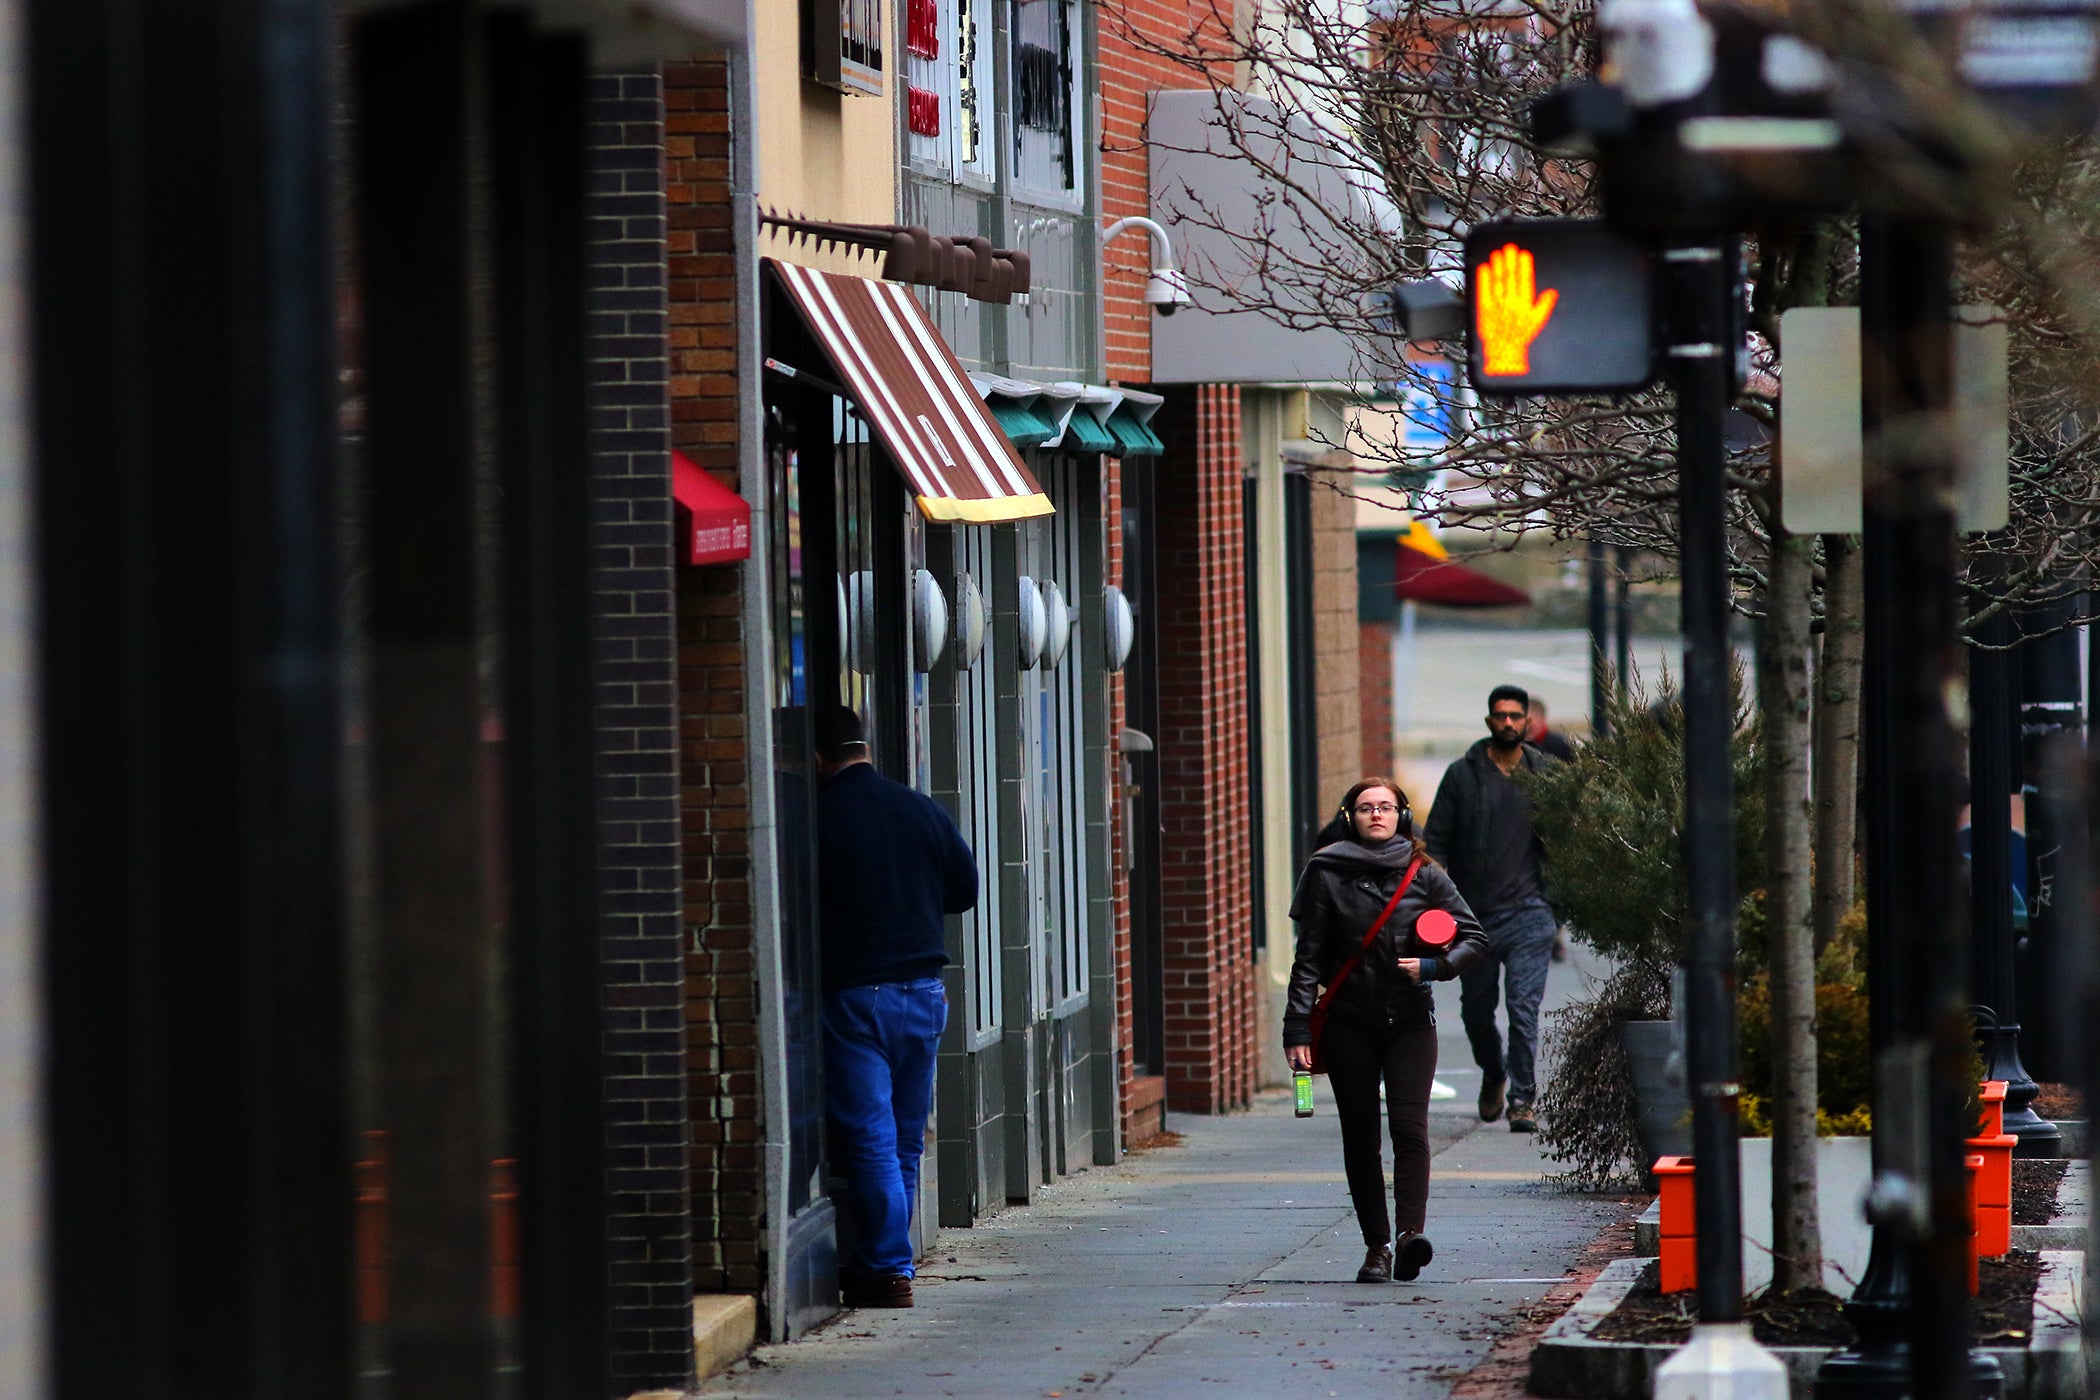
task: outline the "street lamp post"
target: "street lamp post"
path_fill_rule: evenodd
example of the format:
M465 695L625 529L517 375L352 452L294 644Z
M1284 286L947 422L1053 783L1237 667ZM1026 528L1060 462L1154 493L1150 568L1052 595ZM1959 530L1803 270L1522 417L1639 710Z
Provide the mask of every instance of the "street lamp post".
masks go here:
M1968 941L1958 891L1956 732L1952 708L1964 698L1955 617L1957 553L1951 504L1952 465L1942 424L1951 399L1950 238L1939 228L1868 212L1861 221L1863 415L1869 454L1865 522L1866 704L1867 818L1868 974L1875 1075L1873 1238L1868 1269L1846 1308L1860 1341L1824 1362L1814 1387L1817 1398L1996 1396L2003 1384L1995 1360L1970 1348L1966 1282L1967 1218L1962 1116L1966 1102Z
M1587 622L1590 644L1590 721L1592 735L1601 736L1608 732L1607 701L1611 690L1608 651L1610 636L1606 564L1606 545L1592 533L1587 546Z
M1897 1400L1910 1394L1910 1367L1907 1328L1910 1294L1910 1259L1894 1221L1879 1213L1873 1219L1868 1265L1844 1309L1857 1337L1855 1345L1832 1354L1819 1368L1814 1388L1815 1400ZM1895 825L1888 777L1892 740L1886 725L1870 723L1861 726L1864 795L1867 932L1866 967L1871 1050L1876 1068L1876 1123L1879 1128L1885 1111L1881 1067L1895 1040L1896 1001L1902 945L1892 917ZM1862 713L1872 716L1886 713L1891 655L1888 525L1878 500L1865 502L1862 548L1864 648ZM1871 1141L1873 1174L1879 1181L1895 1166L1890 1133L1876 1130ZM1870 442L1880 419L1881 397L1870 388L1865 397L1865 425ZM1872 326L1876 288L1862 286L1863 312Z
M2037 1116L2031 1107L2038 1088L2022 1064L2015 978L2009 795L2015 790L2014 655L2005 649L2016 635L2011 616L2002 613L1985 623L1982 644L1969 650L1971 892L1977 1032L1984 1060L1984 1079L2007 1082L2004 1131L2018 1138L2018 1156L2055 1156L2061 1151L2061 1135L2054 1124Z
M1688 946L1681 1013L1686 1029L1694 1159L1698 1325L1690 1343L1657 1371L1655 1394L1662 1400L1680 1396L1784 1396L1784 1369L1752 1341L1743 1319L1736 1017L1734 994L1736 884L1731 753L1734 726L1725 512L1726 468L1723 422L1733 392L1735 263L1725 238L1673 246L1663 252L1673 316L1668 351L1676 377L1682 625L1684 637L1685 860Z
M1632 612L1630 592L1631 549L1620 545L1616 551L1616 581L1614 629L1614 664L1616 693L1622 698L1629 694L1631 666L1631 646Z

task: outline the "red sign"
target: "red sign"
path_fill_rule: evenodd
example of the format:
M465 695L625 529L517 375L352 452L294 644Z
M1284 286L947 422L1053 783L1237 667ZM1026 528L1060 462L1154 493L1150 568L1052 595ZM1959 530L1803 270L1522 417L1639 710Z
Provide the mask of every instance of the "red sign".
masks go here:
M672 452L674 498L689 516L689 530L684 562L697 565L731 562L750 557L750 508L747 502L680 452Z

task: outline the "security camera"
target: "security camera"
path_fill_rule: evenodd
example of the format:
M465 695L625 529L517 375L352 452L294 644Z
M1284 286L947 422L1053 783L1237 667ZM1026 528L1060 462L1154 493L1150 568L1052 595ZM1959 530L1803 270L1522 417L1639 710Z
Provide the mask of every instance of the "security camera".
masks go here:
M1185 277L1181 271L1170 266L1153 269L1147 281L1144 294L1145 303L1163 316L1171 316L1180 307L1191 304L1192 299L1189 293Z
M1178 308L1192 303L1185 277L1174 265L1171 244L1166 230L1154 220L1138 215L1115 220L1103 233L1101 243L1104 247L1130 228L1142 228L1151 238L1153 256L1151 269L1144 289L1144 302L1163 316L1172 315Z

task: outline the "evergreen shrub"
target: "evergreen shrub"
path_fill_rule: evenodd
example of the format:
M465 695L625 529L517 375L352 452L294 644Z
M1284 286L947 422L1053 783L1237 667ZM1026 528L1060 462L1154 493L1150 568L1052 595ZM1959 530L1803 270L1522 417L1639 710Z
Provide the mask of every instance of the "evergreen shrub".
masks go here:
M1625 1021L1668 1017L1671 971L1683 959L1686 900L1683 860L1683 708L1679 690L1665 674L1651 699L1636 675L1625 697L1608 701L1608 729L1577 750L1573 761L1523 776L1546 853L1546 891L1559 916L1614 966L1585 997L1545 1017L1546 1057L1553 1066L1538 1101L1542 1145L1550 1159L1566 1164L1565 1184L1588 1191L1637 1183L1645 1173L1631 1082L1618 1028ZM1762 884L1764 871L1760 741L1738 665L1730 676L1735 724L1732 746L1738 898Z
M1574 926L1590 946L1615 961L1683 961L1686 899L1683 859L1684 790L1681 694L1666 674L1651 701L1636 676L1626 696L1608 701L1608 732L1592 737L1569 762L1538 773L1523 772L1536 827L1546 848L1546 891L1559 916ZM1762 886L1764 871L1760 732L1745 698L1741 667L1730 676L1735 727L1732 745L1737 886L1740 893Z

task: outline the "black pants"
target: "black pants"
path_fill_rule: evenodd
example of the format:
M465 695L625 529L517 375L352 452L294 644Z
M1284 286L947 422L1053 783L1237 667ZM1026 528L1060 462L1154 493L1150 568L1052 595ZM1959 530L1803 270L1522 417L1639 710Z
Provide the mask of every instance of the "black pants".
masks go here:
M1394 1207L1399 1231L1420 1231L1424 1228L1430 1164L1427 1108L1437 1057L1437 1033L1433 1022L1397 1031L1335 1019L1325 1025L1321 1057L1334 1093L1344 1146L1345 1169L1356 1215L1367 1246L1386 1244L1394 1237L1386 1209L1379 1118L1379 1083L1383 1079L1394 1152Z

